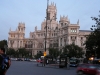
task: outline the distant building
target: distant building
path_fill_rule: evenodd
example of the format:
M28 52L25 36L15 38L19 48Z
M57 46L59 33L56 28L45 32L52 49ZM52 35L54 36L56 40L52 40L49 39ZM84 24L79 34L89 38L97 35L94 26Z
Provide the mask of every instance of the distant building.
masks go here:
M85 36L90 34L91 32L92 31L84 30L78 30L80 29L79 20L78 20L76 24L71 24L69 18L68 20L68 16L60 16L60 21L57 21L56 18L57 12L56 5L53 3L51 3L48 7L48 12L46 12L48 14L47 21L47 41L46 39L47 43L46 45L47 49L46 48L48 54L48 48L50 47L54 47L59 48L60 51L65 45L74 43L79 46L83 48L85 52L85 49L83 45L84 41L85 43L86 38ZM36 25L35 30L34 32L30 32L30 36L29 38L25 38L25 24L23 23L19 23L18 25L18 29L17 27L16 31L12 31L11 29L9 30L8 45L9 48L15 48L15 49L24 47L29 50L32 54L32 55L36 55L39 52L44 52L45 48L45 34L46 28L45 30L46 24L46 20L44 20L41 24L41 30L38 30ZM47 9L45 10L47 11Z

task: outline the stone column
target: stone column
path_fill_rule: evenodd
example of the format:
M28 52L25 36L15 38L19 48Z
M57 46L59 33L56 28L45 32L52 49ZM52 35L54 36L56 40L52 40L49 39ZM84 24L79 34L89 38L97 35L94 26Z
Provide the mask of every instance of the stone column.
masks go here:
M68 36L68 44L72 43L71 42L70 40L70 36Z
M64 38L62 38L62 46L64 46Z

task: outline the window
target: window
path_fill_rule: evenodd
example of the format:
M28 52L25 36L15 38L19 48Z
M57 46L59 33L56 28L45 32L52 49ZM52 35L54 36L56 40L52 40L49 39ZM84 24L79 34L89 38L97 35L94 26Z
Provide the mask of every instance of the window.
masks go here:
M58 27L55 28L58 29Z
M75 44L75 41L72 41L72 44Z
M83 46L83 42L81 40L81 46Z
M61 26L63 26L63 23L61 23Z
M83 40L83 37L81 37L81 40Z
M56 20L56 15L55 13L54 19Z
M76 35L75 38L76 40Z
M76 33L76 30L75 31Z
M53 32L52 35L53 37Z
M72 30L71 31L72 33Z
M72 35L71 38L72 40Z
M38 37L40 37L40 34L38 34Z
M77 31L77 29L73 28L71 28L71 33L76 33Z
M32 37L33 39L33 34Z
M74 32L74 30L71 31Z
M21 28L21 31L23 31L23 28Z
M47 20L50 20L50 13L47 13Z

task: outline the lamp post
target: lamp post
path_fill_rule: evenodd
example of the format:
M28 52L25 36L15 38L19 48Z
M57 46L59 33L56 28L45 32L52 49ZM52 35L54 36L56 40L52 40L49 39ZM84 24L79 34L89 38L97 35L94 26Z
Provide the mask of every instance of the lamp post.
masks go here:
M44 53L44 57L46 56L46 46L47 40L46 42L47 38L47 26L48 14L48 6L49 0L47 0L47 4L46 15L46 21L45 30L46 28L45 33L45 48ZM44 58L44 63L43 63L45 67L46 59Z
M47 40L46 42L47 38L47 26L48 14L48 4L49 0L47 0L47 5L46 16L46 23L45 30L46 28L45 35L45 52L43 53L46 53L46 46Z

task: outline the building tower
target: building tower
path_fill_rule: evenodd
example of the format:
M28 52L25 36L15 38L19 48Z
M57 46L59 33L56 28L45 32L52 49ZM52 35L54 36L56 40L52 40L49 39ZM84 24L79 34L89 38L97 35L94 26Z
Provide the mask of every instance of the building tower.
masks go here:
M51 1L51 5L48 5L48 9L46 9L47 19L47 20L51 20L52 19L56 20L57 11L56 7L56 3L55 5L53 1L53 4Z

